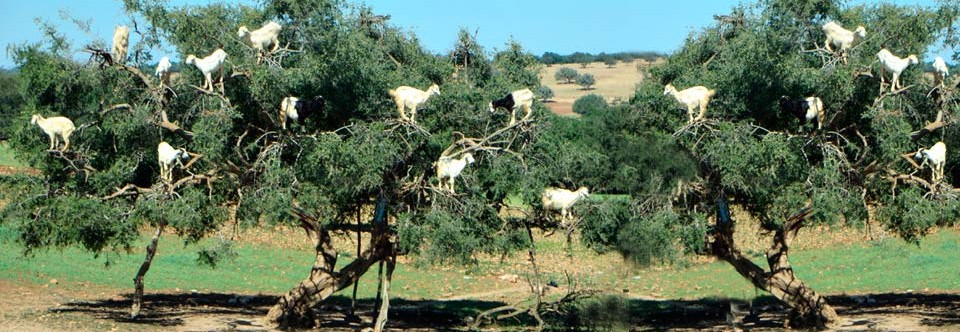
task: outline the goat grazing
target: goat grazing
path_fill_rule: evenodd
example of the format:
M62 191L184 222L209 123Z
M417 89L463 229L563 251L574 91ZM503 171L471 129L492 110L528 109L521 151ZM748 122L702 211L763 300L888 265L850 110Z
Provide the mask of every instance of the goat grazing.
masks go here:
M302 126L304 123L305 119L315 113L323 112L325 105L325 101L322 96L318 96L312 100L308 101L303 101L296 97L285 97L281 103L279 118L282 128L286 130L287 120L297 121Z
M933 62L934 73L935 83L940 86L944 86L947 76L949 76L949 70L943 58L937 55Z
M801 120L802 124L810 121L817 120L817 129L822 129L825 113L822 100L818 97L813 96L798 100L793 100L786 96L782 96L779 101L780 110L789 112Z
M223 50L218 48L210 55L201 59L192 54L188 55L185 61L186 64L194 64L203 73L205 81L201 88L209 91L213 91L213 82L211 76L213 72L220 69L228 54ZM222 74L220 80L222 83Z
M494 113L497 108L504 108L511 112L511 118L510 125L512 125L516 122L515 117L515 112L517 107L522 107L525 112L524 120L528 119L531 115L532 109L531 109L533 101L535 97L533 93L530 89L523 89L521 90L517 90L510 93L503 98L494 101L489 104L489 112Z
M581 187L576 191L572 191L565 189L549 187L544 189L541 199L543 209L546 211L559 211L562 219L566 220L572 217L570 209L576 202L589 196L589 191L587 187Z
M278 37L282 27L278 23L271 21L260 28L251 32L246 26L241 26L238 31L238 35L240 38L244 38L251 43L252 47L257 51L257 63L260 63L267 47L271 45L273 46L267 54L275 52L280 47Z
M664 91L664 95L671 95L679 102L687 107L688 119L688 123L692 123L704 119L707 106L710 100L717 92L702 86L695 86L679 91L675 87L670 84L666 84ZM695 108L699 108L700 111L698 116L694 119L694 114Z
M63 139L65 145L61 151L66 151L70 145L70 137L76 128L71 120L65 117L60 116L45 118L38 114L34 114L30 122L37 125L48 135L50 143L50 150L54 150L59 147L58 136Z
M404 111L405 107L410 109L410 122L415 123L415 118L418 107L426 102L432 95L440 95L439 85L433 84L425 91L420 90L409 86L401 86L388 91L396 104L402 119L407 119Z
M444 190L444 179L447 179L447 185L451 193L455 193L454 184L456 179L462 172L466 165L474 163L475 159L471 153L466 153L458 159L447 156L443 156L439 158L435 165L438 181L438 186L440 190Z
M111 55L115 64L120 64L124 63L124 59L126 56L128 50L129 34L129 27L122 25L116 27L114 33L112 43Z
M825 48L830 52L834 52L830 45L837 46L841 56L841 60L846 64L847 53L852 47L853 43L857 37L862 38L866 37L866 32L864 26L858 26L853 33L832 21L823 25L822 29L826 35Z
M163 56L159 61L156 67L155 71L155 75L160 79L161 83L165 83L169 78L169 74L172 64L167 56Z
M190 157L188 152L184 148L175 149L165 141L161 141L158 146L157 153L158 151L158 162L160 166L160 172L161 180L168 182L172 182L172 171L175 166L179 164L182 168L182 160L188 160Z
M892 73L891 92L902 89L899 79L903 71L911 64L918 64L918 59L916 55L909 55L905 60L894 55L888 50L884 48L877 53L878 58L881 63L881 85L885 83L885 71L888 70Z
M924 159L920 166L921 168L928 163L930 164L932 172L932 178L934 183L941 181L943 178L944 169L946 158L946 145L941 141L932 146L930 149L920 148L914 156L915 159L919 160Z

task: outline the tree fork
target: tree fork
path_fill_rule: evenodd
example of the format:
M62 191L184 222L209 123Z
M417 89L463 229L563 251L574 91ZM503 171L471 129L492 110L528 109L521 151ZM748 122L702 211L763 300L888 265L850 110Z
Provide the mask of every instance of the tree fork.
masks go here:
M166 221L162 221L157 227L157 229L150 243L146 249L146 256L137 273L134 279L133 279L135 287L133 302L131 309L131 318L137 318L139 315L142 307L144 287L143 280L151 265L157 249L159 239L166 225Z
M781 229L776 231L771 247L767 251L767 260L770 269L769 273L745 256L735 247L733 235L733 222L729 215L726 198L722 196L718 201L717 232L712 243L712 250L715 255L731 264L742 276L751 282L754 286L770 293L776 298L792 308L798 319L790 323L794 325L803 324L813 324L820 327L827 326L837 321L838 316L832 306L827 303L824 297L813 290L795 276L788 259L789 243L803 225L803 220L813 212L813 207L806 207L788 219Z

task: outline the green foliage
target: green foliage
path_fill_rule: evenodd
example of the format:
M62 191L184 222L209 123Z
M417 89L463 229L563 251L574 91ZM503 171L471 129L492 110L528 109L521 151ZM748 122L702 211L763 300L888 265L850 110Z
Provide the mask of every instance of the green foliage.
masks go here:
M552 89L549 87L545 85L540 85L535 92L536 96L542 101L548 101L554 97L554 93Z
M13 131L11 127L19 111L26 98L22 95L22 83L17 72L6 70L0 71L0 140L7 140Z
M576 99L572 107L573 111L578 114L585 115L597 112L604 112L608 107L606 100L602 96L595 94L589 94Z
M563 81L563 83L571 83L580 75L575 69L567 67L559 69L555 74L555 79L558 81Z
M579 75L576 79L576 84L582 86L582 89L587 90L591 89L591 87L597 83L593 75L589 73L584 73Z
M616 65L618 61L616 58L612 57L608 57L603 60L603 61L607 68L614 68Z

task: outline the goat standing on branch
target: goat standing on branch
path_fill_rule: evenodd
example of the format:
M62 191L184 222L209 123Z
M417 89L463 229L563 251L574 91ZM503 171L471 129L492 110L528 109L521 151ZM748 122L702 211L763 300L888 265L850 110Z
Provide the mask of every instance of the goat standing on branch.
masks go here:
M111 55L115 64L123 64L128 50L129 34L129 27L122 25L116 27L114 33L112 42Z
M65 151L69 148L70 142L70 137L76 128L71 120L65 117L60 116L45 118L38 114L34 114L30 122L37 125L48 135L50 143L50 150L56 150L59 146L58 136L62 138L65 145L61 151Z
M280 32L282 28L278 23L271 21L260 28L251 32L246 26L241 26L238 30L238 36L248 41L257 52L257 64L261 63L264 54L270 54L276 51L280 46L278 38ZM269 51L265 51L270 45L274 46Z
M671 95L680 103L686 106L688 115L688 123L693 123L704 119L707 106L710 100L717 92L702 86L695 86L679 91L671 84L666 84L664 91L664 95ZM694 114L696 107L700 110L699 115L694 118Z
M884 48L877 53L878 58L881 63L881 90L883 85L885 82L885 71L888 70L892 72L891 92L895 92L903 88L899 79L901 74L909 65L918 63L918 59L916 55L910 55L906 58L900 58L894 55L888 50Z
M949 70L943 58L937 55L933 62L934 76L935 84L941 87L945 85L946 78L949 76Z
M835 22L831 21L823 25L822 29L826 35L825 48L832 53L835 51L831 48L831 45L838 47L842 62L846 64L847 53L852 47L853 43L858 37L862 39L866 36L866 32L864 26L858 26L854 32L852 32L844 28Z
M158 145L158 162L160 166L161 180L171 184L172 180L172 170L178 165L183 166L182 160L188 160L190 157L188 152L184 148L175 149L165 141L161 141Z
M201 59L192 54L188 55L185 61L186 64L193 64L203 73L205 81L201 89L209 91L213 91L212 73L219 70L227 57L227 53L223 50L218 48L210 55ZM223 79L222 74L218 80L222 83Z
M436 170L438 181L438 186L440 190L444 189L444 180L445 178L450 192L455 194L454 183L455 185L455 180L462 172L466 165L474 163L475 159L471 153L465 153L461 158L455 159L449 156L441 156L436 163Z
M571 207L580 200L589 197L589 191L587 187L581 187L576 191L571 191L566 189L549 187L544 190L541 199L542 206L545 211L559 211L563 220L568 220L572 218Z
M786 96L781 96L779 103L780 110L789 112L798 118L801 122L803 124L809 121L817 120L817 130L822 129L823 122L825 117L825 113L822 100L818 97L813 96L805 98L801 100L793 100Z
M440 96L440 86L435 84L430 86L426 91L404 85L400 86L395 89L389 91L390 95L393 99L393 102L397 104L397 110L400 111L400 118L402 119L409 119L411 123L417 123L417 107L426 103L433 95ZM402 111L406 108L410 108L410 118Z
M306 118L315 113L323 112L325 105L325 99L321 96L316 96L313 100L305 101L299 99L299 98L290 96L283 99L281 103L279 118L283 129L287 129L287 119L297 121L299 125L303 125Z
M494 101L489 104L489 112L494 113L497 108L504 108L511 112L511 118L510 125L513 125L516 121L515 116L516 108L522 107L525 112L523 120L528 120L532 113L532 104L535 97L533 92L529 89L524 89L520 90L517 90L510 93L503 98Z
M932 182L937 183L943 179L944 168L946 159L946 145L942 142L938 142L929 149L923 148L919 149L913 157L918 160L922 159L921 168L925 165L929 163L932 171Z

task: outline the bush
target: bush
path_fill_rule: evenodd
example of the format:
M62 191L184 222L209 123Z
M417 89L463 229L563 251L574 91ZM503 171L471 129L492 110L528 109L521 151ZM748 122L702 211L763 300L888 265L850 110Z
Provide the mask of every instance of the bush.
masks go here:
M549 100L554 97L554 93L551 88L548 87L544 85L542 85L537 88L536 94L539 98L540 100L545 102L545 101Z
M567 67L559 69L555 74L555 79L559 82L568 83L572 83L579 77L579 73L575 69Z
M585 73L580 75L576 78L576 82L577 84L582 86L584 90L588 90L596 83L595 79L593 75L588 73Z
M607 102L602 96L595 94L590 94L579 98L574 102L573 107L573 111L578 114L585 115L594 113L606 110L608 106Z
M604 60L604 64L609 68L613 68L617 64L618 60L612 57L609 57Z

